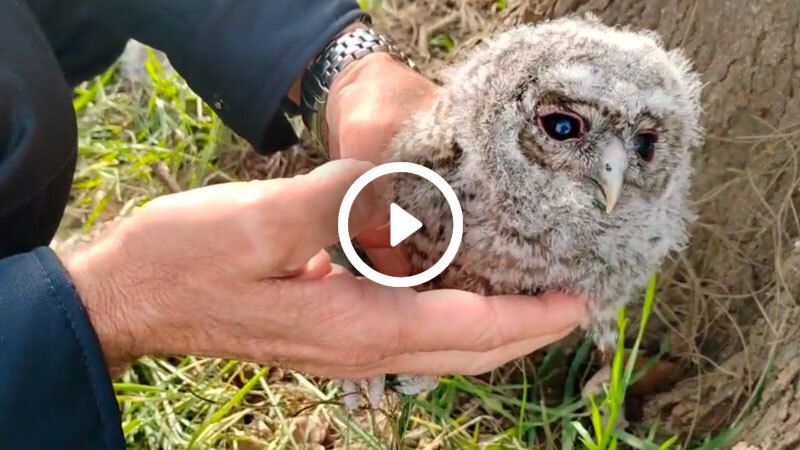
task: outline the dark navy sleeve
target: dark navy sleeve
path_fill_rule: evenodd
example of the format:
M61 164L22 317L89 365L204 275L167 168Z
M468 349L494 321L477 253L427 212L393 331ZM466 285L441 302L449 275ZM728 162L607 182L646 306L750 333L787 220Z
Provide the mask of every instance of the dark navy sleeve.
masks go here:
M119 410L96 336L79 299L61 263L46 246L52 238L68 199L76 157L77 138L75 117L71 102L71 93L55 56L35 17L24 3L0 0L0 155L0 450L66 449L117 450L124 448Z
M236 132L262 151L271 150L268 126L274 119L286 120L277 116L282 102L293 83L317 54L336 34L363 14L356 2L351 0L219 0L209 1L187 0L90 0L122 33L165 52L174 66L200 96L205 99Z
M116 450L124 447L119 410L97 338L75 290L60 261L49 248L41 247L31 252L0 259L0 449Z
M316 55L338 32L365 14L353 0L28 0L50 41L69 81L75 83L99 72L118 56L128 38L133 38L165 52L173 65L199 95L214 108L225 123L262 153L280 150L295 142L297 137L287 135L291 130L281 107L292 84Z

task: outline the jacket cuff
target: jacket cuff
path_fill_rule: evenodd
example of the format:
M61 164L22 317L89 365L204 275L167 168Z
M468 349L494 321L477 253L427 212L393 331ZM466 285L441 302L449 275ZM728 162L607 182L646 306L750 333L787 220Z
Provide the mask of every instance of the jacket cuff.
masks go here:
M124 449L120 413L99 343L85 310L65 269L55 254L46 246L33 251L0 260L0 406L0 435L6 448L49 448Z
M276 1L254 0L136 0L84 0L98 16L114 26L118 34L132 37L165 52L172 64L197 94L209 104L227 125L262 153L282 150L279 146L296 142L296 138L280 108L292 84L314 58L336 34L367 13L353 0L290 0Z
M173 61L178 70L224 121L228 125L262 154L273 153L297 141L281 107L292 84L325 46L342 30L366 14L354 0L309 0L285 2L233 2L225 12L225 20L214 20L215 27L205 27L198 38L207 46L197 50L188 61Z
M319 27L319 31L305 33L298 41L293 43L276 63L279 70L264 68L263 72L270 75L260 84L278 92L287 93L298 76L303 73L308 65L338 33L360 18L364 17L366 13L349 2L330 2L339 4L337 8L330 7L317 16L314 21ZM260 109L253 114L247 114L241 118L241 135L251 143L259 153L266 154L285 149L275 144L286 144L285 140L271 136L278 126L287 130L289 126L281 108L281 102L285 97L278 98L271 92L267 92L262 88L254 92L261 92L259 103ZM265 120L265 118L273 118L271 122ZM279 125L275 122L284 122Z

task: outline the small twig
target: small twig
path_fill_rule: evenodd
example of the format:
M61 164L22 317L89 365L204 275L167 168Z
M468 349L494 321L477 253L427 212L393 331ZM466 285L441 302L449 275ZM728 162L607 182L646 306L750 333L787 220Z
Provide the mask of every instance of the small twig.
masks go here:
M289 414L287 417L294 418L305 412L320 406L329 405L334 405L344 407L343 398L349 396L359 396L360 392L354 392L354 393L338 395L331 399L312 402ZM355 410L362 411L378 411L390 417L391 413L381 408L360 406Z
M188 391L189 394L198 399L204 402L210 403L211 404L218 405L221 403L220 402L210 399L201 395L194 390L193 389Z
M459 20L461 14L457 11L455 11L430 25L420 27L418 38L418 50L421 56L426 60L430 59L429 42L431 34L454 23Z
M157 161L149 165L151 169L157 179L168 189L173 193L177 193L182 192L182 190L176 179L171 174L166 164L162 161Z

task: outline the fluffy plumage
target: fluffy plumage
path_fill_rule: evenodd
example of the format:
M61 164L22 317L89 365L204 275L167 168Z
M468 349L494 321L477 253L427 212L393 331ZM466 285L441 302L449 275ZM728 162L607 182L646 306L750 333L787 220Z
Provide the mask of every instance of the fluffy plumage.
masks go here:
M433 109L416 115L391 144L392 159L422 164L438 172L451 184L463 205L465 228L462 246L452 266L423 288L458 288L486 294L533 294L554 290L574 291L590 297L589 318L584 325L602 350L612 349L616 337L613 319L618 308L637 296L668 253L682 248L687 242L686 228L691 216L688 200L691 174L690 148L699 144L700 82L679 50L666 51L655 33L608 27L593 16L566 18L512 29L495 37L445 73L445 84ZM426 269L440 257L448 243L452 226L449 210L441 194L426 181L414 176L396 176L392 200L425 223L424 229L406 240L416 272ZM406 379L405 393L417 391L413 384L425 379Z

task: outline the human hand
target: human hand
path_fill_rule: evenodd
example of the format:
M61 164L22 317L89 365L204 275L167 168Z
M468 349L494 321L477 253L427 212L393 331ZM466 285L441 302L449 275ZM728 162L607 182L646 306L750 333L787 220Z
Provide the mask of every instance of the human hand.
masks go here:
M325 122L327 149L332 159L354 159L379 163L385 162L389 143L405 121L417 112L432 107L439 89L436 84L387 53L373 53L351 63L332 80L325 109ZM303 74L299 74L286 96L296 104L300 104L301 87ZM344 34L367 26L360 22L356 22L342 30L334 39Z
M326 164L307 175L287 179L218 185L159 198L147 204L96 245L64 261L96 330L108 364L117 371L141 355L193 354L243 359L268 364L275 363L325 376L357 378L383 373L470 374L484 372L563 337L579 323L583 312L583 301L557 293L539 298L509 296L488 298L466 292L447 290L423 292L383 287L334 267L323 249L337 241L337 215L340 202L352 182L372 166L368 163L345 160ZM351 230L365 230L386 219L385 207L370 184L357 199L351 217Z
M328 145L331 158L350 158L381 163L386 161L389 142L400 130L401 126L417 112L431 108L439 89L436 84L388 54L378 52L351 63L332 83L326 110Z
M390 141L400 130L401 126L417 112L430 108L435 100L438 86L389 54L377 53L351 63L334 81L331 87L326 110L326 118L328 149L332 158L350 158L381 163L385 162ZM403 246L392 248L367 248L366 252L372 263L382 272L394 276L408 276L411 269L407 254ZM376 231L363 233L365 238L371 237ZM365 240L358 239L363 245Z

